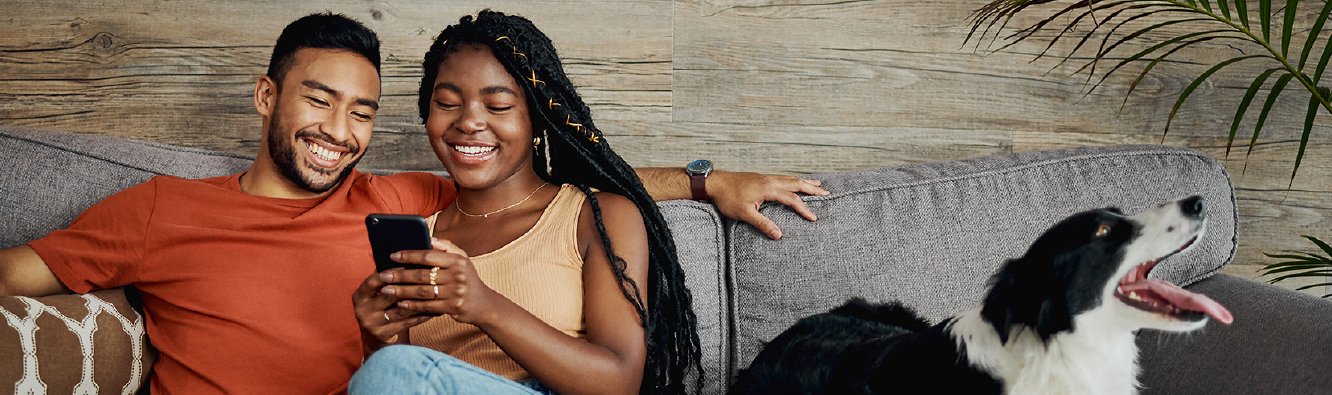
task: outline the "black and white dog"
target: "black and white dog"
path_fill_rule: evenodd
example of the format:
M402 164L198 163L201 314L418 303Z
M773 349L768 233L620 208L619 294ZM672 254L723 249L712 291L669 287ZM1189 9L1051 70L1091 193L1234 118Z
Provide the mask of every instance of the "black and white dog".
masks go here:
M1209 317L1228 325L1234 318L1221 304L1164 281L1146 278L1161 260L1191 247L1205 232L1204 199L1194 196L1128 217L1113 208L1081 212L1061 221L1038 238L1022 258L1008 261L993 277L981 306L932 326L900 304L873 305L857 299L827 313L806 317L766 345L749 368L740 372L730 394L882 394L913 393L946 394L1123 394L1137 394L1135 330L1146 328L1183 332L1202 328Z

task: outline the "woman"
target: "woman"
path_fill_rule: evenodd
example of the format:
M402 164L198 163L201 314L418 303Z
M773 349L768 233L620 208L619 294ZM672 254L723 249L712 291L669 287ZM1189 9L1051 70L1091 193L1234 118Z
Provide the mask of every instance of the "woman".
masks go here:
M633 170L609 148L564 72L551 41L526 19L487 10L443 30L426 55L419 105L432 147L460 189L455 205L435 214L434 223L435 251L405 251L394 257L401 262L421 262L437 267L431 270L390 270L369 277L354 298L367 352L375 352L352 381L351 392L444 391L457 388L477 393L683 393L686 374L701 381L698 340L690 300L667 226ZM379 347L407 342L450 353L396 345L375 353ZM412 315L420 312L444 315L436 318Z

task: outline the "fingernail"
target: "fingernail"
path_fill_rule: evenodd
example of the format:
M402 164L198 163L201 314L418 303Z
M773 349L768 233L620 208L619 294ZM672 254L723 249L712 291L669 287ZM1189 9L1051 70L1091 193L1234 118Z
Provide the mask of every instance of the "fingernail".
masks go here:
M394 280L394 276L393 272L389 271L385 271L380 273L381 280L387 282L393 282Z
M395 295L396 293L396 288L391 286L387 286L381 289L381 293L387 295Z
M401 256L401 252L395 252L390 255L390 257L391 259L396 260L400 258Z

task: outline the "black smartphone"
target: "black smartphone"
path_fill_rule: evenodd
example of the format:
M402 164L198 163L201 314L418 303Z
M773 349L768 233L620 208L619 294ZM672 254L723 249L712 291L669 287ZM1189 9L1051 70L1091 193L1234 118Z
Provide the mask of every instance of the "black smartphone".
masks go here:
M411 269L430 269L430 266L398 263L389 258L392 253L404 250L431 250L430 233L428 223L424 217L412 215L371 214L366 217L365 221L377 271L381 271L401 267Z

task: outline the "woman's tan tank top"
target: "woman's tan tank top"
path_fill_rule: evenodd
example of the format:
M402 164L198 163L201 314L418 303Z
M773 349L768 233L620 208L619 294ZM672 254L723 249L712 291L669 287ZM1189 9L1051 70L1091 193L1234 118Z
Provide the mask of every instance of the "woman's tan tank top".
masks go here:
M553 327L575 338L586 339L583 305L582 258L577 247L578 217L586 197L577 187L565 184L531 230L493 252L470 258L483 282ZM441 351L468 363L513 380L528 380L531 375L510 358L486 335L473 325L460 323L446 315L430 320L410 330L411 343ZM429 220L432 231L438 213Z

